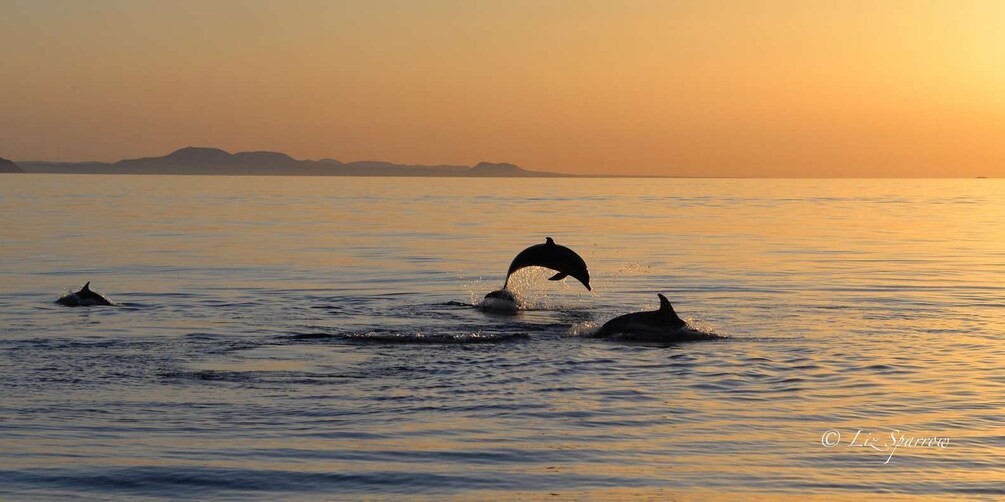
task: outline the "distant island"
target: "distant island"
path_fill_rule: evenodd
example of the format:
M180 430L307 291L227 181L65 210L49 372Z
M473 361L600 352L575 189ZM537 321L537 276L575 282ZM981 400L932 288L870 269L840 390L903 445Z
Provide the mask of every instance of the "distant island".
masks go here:
M12 161L0 157L0 173L24 173L25 171Z
M113 163L101 162L70 162L20 161L16 163L0 159L0 172L52 173L65 174L146 174L169 175L290 175L313 176L415 176L438 177L573 177L567 174L524 170L515 164L482 162L474 166L436 165L407 165L378 161L361 161L344 163L334 159L308 160L297 160L284 153L266 151L230 153L217 148L185 147L164 156L122 160Z

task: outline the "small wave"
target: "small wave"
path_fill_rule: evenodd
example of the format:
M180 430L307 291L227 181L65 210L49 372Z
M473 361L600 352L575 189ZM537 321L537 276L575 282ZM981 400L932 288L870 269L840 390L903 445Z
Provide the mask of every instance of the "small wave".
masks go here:
M618 333L602 339L607 340L649 342L684 342L710 340L723 340L729 337L717 334L705 327L697 327L689 325L678 329L662 332ZM597 338L602 325L592 321L577 323L570 327L567 333L568 336L587 338Z
M252 373L248 372L243 372L212 370L198 370L196 371L173 371L163 372L160 376L165 379L171 380L178 379L186 379L217 382L250 382L253 378Z
M8 493L11 488L35 491L42 489L58 494L65 489L77 497L82 493L190 499L223 497L233 499L264 498L284 499L286 494L322 499L334 493L351 494L357 497L376 494L406 494L414 497L416 493L441 496L450 492L466 493L470 490L506 490L518 485L526 490L550 490L555 488L556 478L547 472L501 475L479 472L461 472L448 474L420 468L395 471L316 472L275 469L251 469L223 466L137 465L128 467L62 468L35 468L15 470L0 470L1 493ZM568 488L603 486L637 486L647 482L646 478L616 477L605 474L590 475L569 473L562 476L562 486Z
M366 332L330 333L304 333L286 337L293 340L343 340L378 343L407 344L458 344L495 343L512 340L528 338L528 334L520 333L497 333L493 334L478 332L442 333L400 332L387 331L385 332L370 331Z
M467 303L458 301L449 301L438 305L445 306L456 307L473 308L477 306L471 303Z
M574 323L569 329L567 333L568 336L581 337L594 337L602 326L598 323L593 321L584 321L586 322Z

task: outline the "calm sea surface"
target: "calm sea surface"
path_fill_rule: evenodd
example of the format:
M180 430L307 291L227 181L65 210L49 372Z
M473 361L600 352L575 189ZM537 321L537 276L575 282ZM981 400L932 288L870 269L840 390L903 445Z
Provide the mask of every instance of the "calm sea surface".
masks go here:
M430 499L632 497L696 499L760 494L768 498L865 498L871 497L990 498L1005 495L1005 180L437 179L0 175L0 499L122 498L279 499L422 497ZM547 270L527 269L515 281L531 306L516 316L489 315L470 306L499 285L514 254L548 236L582 254L593 273L593 294L573 280L549 283ZM662 345L605 341L580 336L613 316L657 306L656 292L666 294L683 318L725 340ZM88 280L121 306L67 309L52 302ZM934 436L949 442L916 444Z

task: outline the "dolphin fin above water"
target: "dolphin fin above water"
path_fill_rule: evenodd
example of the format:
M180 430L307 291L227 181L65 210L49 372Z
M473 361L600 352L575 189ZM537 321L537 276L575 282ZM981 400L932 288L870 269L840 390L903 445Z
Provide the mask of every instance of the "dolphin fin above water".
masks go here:
M677 328L685 326L686 322L679 317L666 297L662 294L656 294L660 300L660 307L658 311L660 322Z
M687 323L678 316L668 299L663 294L658 294L660 301L659 310L630 313L616 317L606 322L596 333L595 337L608 337L614 335L624 335L640 337L665 338L671 338L680 332L681 328L687 327Z
M510 276L517 271L527 267L538 266L554 270L558 273L548 280L555 281L571 276L580 281L587 289L591 291L589 271L585 262L579 255L567 247L556 244L551 237L547 237L545 243L532 246L523 250L513 259L507 273L503 288L507 287Z
M60 298L55 302L62 305L75 307L78 306L114 306L115 304L105 298L101 295L89 289L90 281L88 281L80 290L75 293L71 293Z

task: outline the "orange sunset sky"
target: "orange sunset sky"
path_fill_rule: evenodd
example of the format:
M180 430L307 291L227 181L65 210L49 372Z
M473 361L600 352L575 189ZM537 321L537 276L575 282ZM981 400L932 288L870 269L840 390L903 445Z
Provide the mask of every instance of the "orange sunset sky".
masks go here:
M296 157L470 165L479 161L514 162L528 169L583 173L721 176L1005 176L1005 1L588 1L448 1L0 0L0 156L16 160L108 160L165 154L184 145L215 146L231 151L276 149Z

